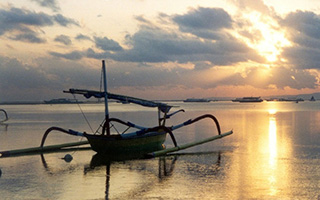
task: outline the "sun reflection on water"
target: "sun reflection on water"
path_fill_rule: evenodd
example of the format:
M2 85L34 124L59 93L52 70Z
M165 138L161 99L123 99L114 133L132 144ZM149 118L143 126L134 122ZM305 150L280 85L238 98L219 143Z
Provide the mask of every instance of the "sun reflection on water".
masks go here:
M269 163L271 167L275 167L276 163L277 153L277 127L276 120L274 116L270 116L269 121Z
M269 122L269 163L270 175L268 180L269 180L270 187L269 190L269 194L273 196L277 194L277 188L276 186L277 182L277 178L275 172L277 165L277 157L278 153L277 144L277 128L276 119L274 115L277 111L276 109L269 109L269 115L270 113Z

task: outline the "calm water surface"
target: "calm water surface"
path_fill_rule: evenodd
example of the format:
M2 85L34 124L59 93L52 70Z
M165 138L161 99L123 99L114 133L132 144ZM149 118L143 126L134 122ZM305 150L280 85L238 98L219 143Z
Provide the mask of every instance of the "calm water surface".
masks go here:
M0 159L0 168L2 173L0 177L0 199L138 199L291 199L318 199L320 194L320 102L311 102L294 103L286 102L276 102L250 103L246 104L227 102L195 103L187 103L177 102L171 103L185 109L186 113L180 113L170 119L169 124L176 124L209 112L218 118L223 132L233 129L234 134L223 139L189 149L167 157L144 160L133 160L106 164L97 157L93 151L86 149L78 149L68 152L63 152L40 155L32 155ZM7 111L10 119L0 125L0 151L39 146L43 134L48 127L55 126L90 132L95 131L103 118L103 105L97 104L83 104L81 107L89 122L89 126L76 105L4 105L0 106ZM133 105L110 103L111 117L118 117L141 125L152 126L157 123L157 110ZM175 131L177 142L181 144L218 134L211 120L205 120L193 125ZM79 141L79 138L70 136L57 132L52 132L45 143L52 144ZM69 163L60 158L67 154L73 155L73 160ZM166 143L167 148L173 145L169 137Z

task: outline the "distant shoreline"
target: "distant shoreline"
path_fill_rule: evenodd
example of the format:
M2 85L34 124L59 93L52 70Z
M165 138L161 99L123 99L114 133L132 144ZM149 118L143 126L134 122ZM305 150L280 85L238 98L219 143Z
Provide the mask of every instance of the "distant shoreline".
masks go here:
M104 101L99 101L101 102L95 101L85 101L73 102L68 103L64 102L50 103L42 101L11 101L9 102L0 102L0 105L40 105L42 104L47 105L64 104L97 104L104 103ZM182 102L185 100L153 100L151 101L160 102ZM114 100L113 100L109 100L109 102L118 102ZM231 101L231 99L229 100L218 100L221 101Z
M48 103L41 101L30 101L22 102L18 101L20 102L12 101L14 102L0 102L0 105L40 105L42 104L47 105L64 104L99 104L104 102L96 102L98 101L94 102L92 101L84 102L80 102L76 103L78 102L66 103L67 102L61 103Z
M104 102L102 101L86 101L72 102L66 103L68 102L59 102L51 103L43 101L3 101L5 102L0 102L0 105L30 105L49 104L51 105L56 104L75 104L79 103L84 104L96 104ZM313 95L315 100L320 100L320 93L312 93L314 94L310 94L290 95L270 96L263 97L264 100L275 99L279 99L283 98L288 99L296 99L298 98L307 101L308 101ZM212 101L231 101L237 97L210 97L206 99L208 99ZM179 99L165 100L161 99L163 100L152 100L150 101L161 102L178 102L182 101L182 102L186 99ZM111 102L115 102L117 101L111 100L108 101Z

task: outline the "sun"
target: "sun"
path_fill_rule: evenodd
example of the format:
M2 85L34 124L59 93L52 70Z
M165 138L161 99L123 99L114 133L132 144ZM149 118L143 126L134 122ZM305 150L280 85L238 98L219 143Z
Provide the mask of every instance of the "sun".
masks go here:
M289 41L285 36L285 32L281 29L277 21L268 16L265 16L258 12L252 12L244 15L245 19L249 22L250 26L246 26L246 31L249 33L247 37L243 37L247 45L256 50L258 54L266 58L267 62L274 62L280 59L280 56L283 48L291 45Z

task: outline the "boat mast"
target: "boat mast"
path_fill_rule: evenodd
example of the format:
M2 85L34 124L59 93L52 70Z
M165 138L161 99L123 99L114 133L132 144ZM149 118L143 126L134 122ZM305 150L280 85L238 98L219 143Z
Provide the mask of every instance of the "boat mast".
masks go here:
M109 117L108 102L107 84L106 69L105 64L105 60L102 60L103 80L104 78L104 93L105 97L104 95L105 101L105 124L104 124L106 131L107 135L110 135ZM104 132L101 134L105 134Z

